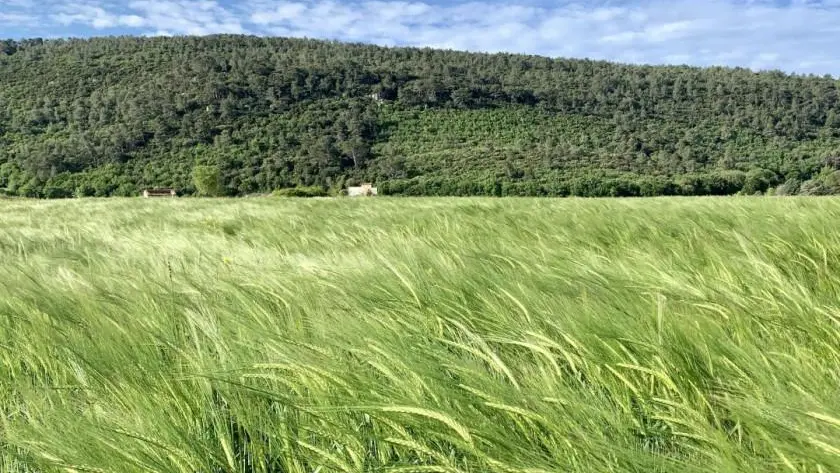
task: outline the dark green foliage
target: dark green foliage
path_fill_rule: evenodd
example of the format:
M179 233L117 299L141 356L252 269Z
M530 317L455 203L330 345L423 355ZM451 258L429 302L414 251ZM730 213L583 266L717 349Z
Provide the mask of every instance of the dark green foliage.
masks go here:
M840 171L826 167L817 175L802 184L800 188L800 193L804 195L827 195L840 194Z
M785 196L786 195L796 195L800 190L802 182L798 179L792 178L786 181L775 189L774 190L775 195Z
M788 192L834 193L837 188L822 168L840 170L840 103L836 79L753 72L743 69L632 66L585 60L569 60L505 54L490 55L419 49L397 49L306 40L233 36L7 41L0 43L0 188L8 195L43 197L134 195L144 187L174 187L182 194L243 195L304 186L320 186L333 192L351 182L373 182L391 195L522 195L633 196ZM220 181L207 188L194 180L193 166L212 162Z
M746 194L764 193L770 186L776 183L777 177L773 172L766 169L753 169L746 174L743 186L743 192Z
M320 186L298 186L298 187L279 189L273 192L272 195L280 197L324 197L329 194Z

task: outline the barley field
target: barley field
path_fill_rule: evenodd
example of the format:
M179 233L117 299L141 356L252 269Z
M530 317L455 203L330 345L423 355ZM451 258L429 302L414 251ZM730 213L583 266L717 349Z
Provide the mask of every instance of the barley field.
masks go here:
M0 201L0 470L4 472L316 473L353 472L429 473L680 472L840 472L840 200L831 198L704 198L632 200L442 199L299 200L263 198L231 200L193 199L151 200Z

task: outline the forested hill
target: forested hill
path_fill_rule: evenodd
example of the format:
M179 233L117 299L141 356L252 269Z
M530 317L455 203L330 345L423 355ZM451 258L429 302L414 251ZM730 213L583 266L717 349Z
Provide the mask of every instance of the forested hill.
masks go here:
M840 192L840 104L836 79L753 72L743 69L632 66L603 62L502 54L494 55L420 49L394 49L308 40L227 36L165 38L111 38L79 40L0 42L0 191L13 195L56 197L79 195L135 195L142 187L172 186L187 194L197 191L235 195L314 185L335 190L353 182L372 181L387 193L417 195L616 195L774 193L822 194ZM213 185L217 172L221 186Z

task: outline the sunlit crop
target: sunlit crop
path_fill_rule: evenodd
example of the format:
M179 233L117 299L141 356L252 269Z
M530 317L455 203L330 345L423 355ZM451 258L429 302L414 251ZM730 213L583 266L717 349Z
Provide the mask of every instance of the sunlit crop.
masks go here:
M631 472L840 472L840 200L828 198L719 198L623 200L449 199L252 199L0 201L0 472L220 473L444 472L448 473Z

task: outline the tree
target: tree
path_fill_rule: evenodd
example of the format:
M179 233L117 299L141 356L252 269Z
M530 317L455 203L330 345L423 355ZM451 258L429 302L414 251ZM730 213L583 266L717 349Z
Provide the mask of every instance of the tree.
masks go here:
M796 195L800 190L802 183L799 179L792 178L785 181L782 185L778 186L775 190L775 195L780 196Z
M776 174L766 169L754 169L747 172L742 193L749 195L765 192L770 186L776 183Z
M346 156L350 157L352 159L354 167L358 167L364 164L370 152L370 146L359 136L353 136L340 142L338 146L339 150Z
M812 180L805 191L834 192L829 178L818 177L824 164L840 170L840 159L821 160L822 156L840 157L840 83L830 77L800 76L719 68L645 67L599 62L400 48L295 39L220 36L196 38L98 38L87 40L25 40L0 43L0 188L11 194L64 196L71 185L79 195L110 196L156 183L208 195L244 194L300 185L332 187L343 180L394 182L389 191L417 194L502 194L531 194L641 195L763 192L784 179ZM192 174L195 163L218 168L202 187L203 171Z
M800 192L803 195L832 195L840 193L840 171L825 166L818 175L802 184Z
M815 178L804 182L800 188L799 192L801 195L812 196L827 195L831 192L826 185L819 179Z
M197 165L192 170L193 183L198 195L208 197L219 196L222 192L222 183L219 169L217 166Z

